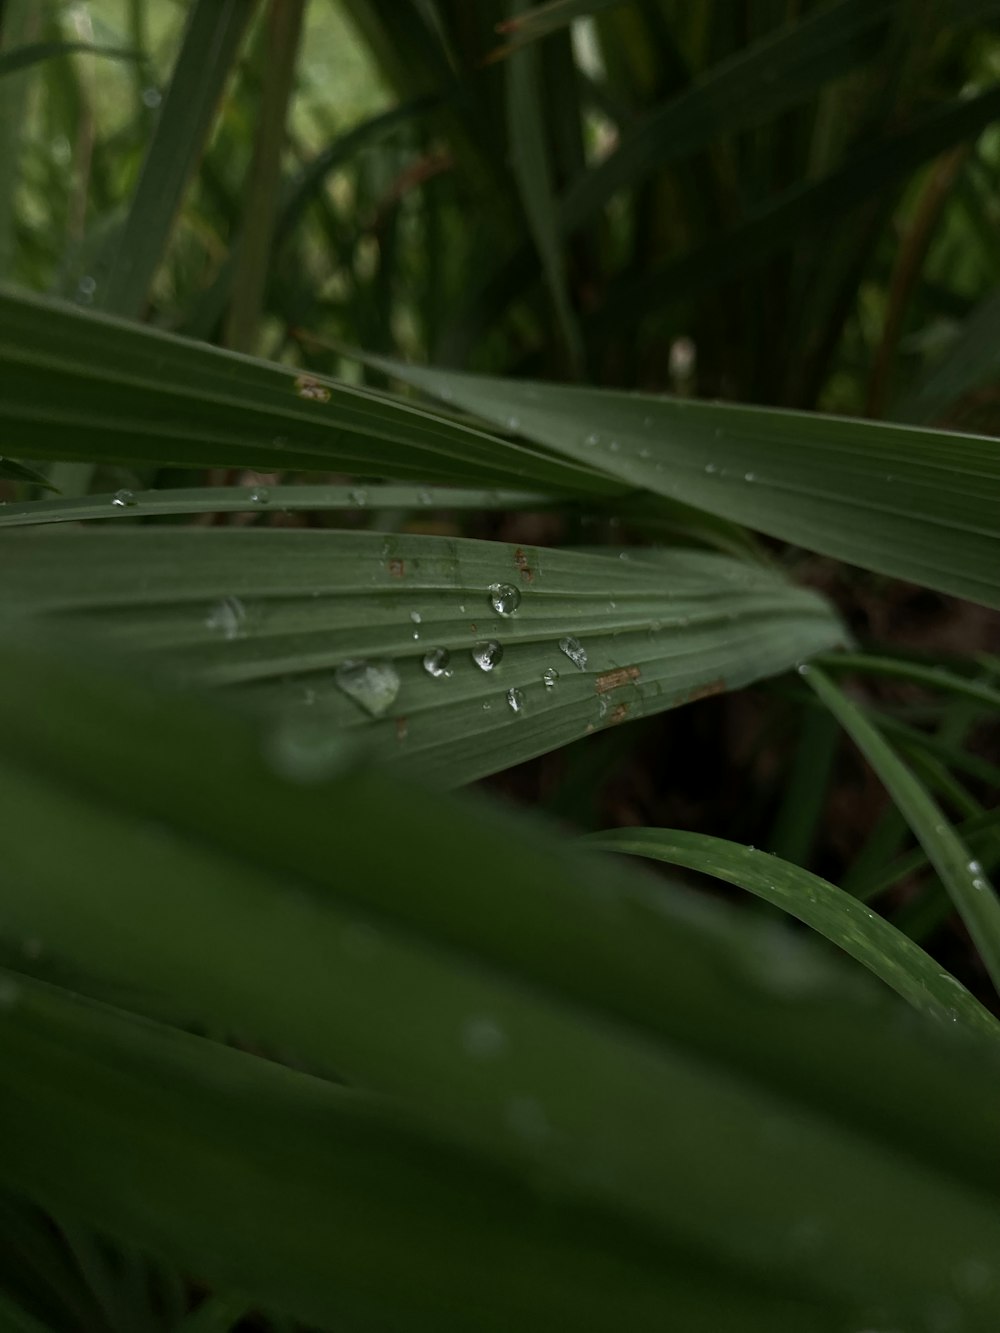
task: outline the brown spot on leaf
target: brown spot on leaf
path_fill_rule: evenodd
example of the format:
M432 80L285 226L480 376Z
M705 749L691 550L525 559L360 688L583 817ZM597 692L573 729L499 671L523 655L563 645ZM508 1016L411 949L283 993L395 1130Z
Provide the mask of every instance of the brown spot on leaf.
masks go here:
M388 570L391 576L396 577L403 577L405 572L405 562L401 559L395 558L388 561Z
M518 546L515 551L514 556L514 562L523 580L528 583L534 582L534 573L529 564L525 553L522 547Z
M611 712L609 718L609 725L615 725L623 722L626 718L628 710L627 704L618 704Z
M598 676L595 681L595 689L598 694L604 694L625 684L637 681L640 677L640 668L635 665L616 669Z
M726 691L726 680L720 677L701 686L694 688L685 698L684 702L691 703Z
M330 389L313 376L302 374L295 379L295 389L301 398L325 403L329 401L331 394Z

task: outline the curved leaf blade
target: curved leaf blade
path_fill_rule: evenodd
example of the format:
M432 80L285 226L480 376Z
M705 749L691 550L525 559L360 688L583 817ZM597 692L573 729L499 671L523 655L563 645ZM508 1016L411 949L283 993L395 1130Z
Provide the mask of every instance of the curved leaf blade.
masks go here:
M943 1022L959 1022L996 1040L1000 1035L1000 1023L956 979L946 972L920 947L854 897L807 870L766 853L719 838L672 829L628 828L587 835L584 844L597 850L641 856L699 871L742 888L799 920L849 954L919 1010Z

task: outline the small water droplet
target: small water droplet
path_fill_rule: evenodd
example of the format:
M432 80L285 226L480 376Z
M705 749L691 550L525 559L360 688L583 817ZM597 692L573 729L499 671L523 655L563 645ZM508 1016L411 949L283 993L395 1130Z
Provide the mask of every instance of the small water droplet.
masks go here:
M83 305L88 305L92 303L97 289L97 281L92 275L83 275L78 282L76 292L76 302Z
M150 86L142 90L141 97L143 104L150 109L155 109L159 107L163 97L157 88Z
M550 689L554 688L559 678L559 673L554 667L550 667L545 670L542 677L545 688Z
M502 1027L493 1019L487 1016L477 1016L467 1020L462 1026L462 1044L465 1051L472 1057L482 1059L496 1058L506 1050L508 1044L507 1037Z
M488 701L484 701L482 705L482 711L490 711L492 707L492 703Z
M756 474L751 471L749 471L744 474L744 480L749 483L753 483L756 479Z
M490 604L495 612L503 616L512 615L520 605L521 597L520 591L514 586L506 583L494 583L488 588Z
M516 688L512 688L507 691L506 696L507 704L511 711L516 714L522 712L524 705L524 699L523 692Z
M264 487L255 487L251 492L249 498L251 503L258 505L266 505L270 500L270 492L268 488Z
M967 868L970 874L974 876L981 875L982 871L982 864L977 860L973 859L968 862Z
M422 616L420 612L414 610L409 613L409 617L412 623L418 625L422 623Z
M473 660L482 671L491 671L501 662L503 651L502 645L497 641L491 640L476 644L472 649L471 653Z
M335 677L336 685L369 714L377 717L382 715L391 707L399 692L400 682L398 673L392 662L349 659L336 668Z
M600 440L599 434L595 433L590 433L585 437L583 442L585 446L590 447L596 446Z
M309 785L326 781L344 772L351 764L356 753L356 743L329 720L325 721L311 713L290 713L281 719L264 740L265 759L274 773L293 783Z
M520 423L519 418L515 415L509 415L506 421L507 430L513 433L517 433L520 428Z
M431 676L435 678L450 678L453 672L449 669L450 653L446 648L439 647L431 650L423 656L422 663L424 670Z
M558 646L561 652L580 670L585 670L588 662L588 655L586 650L576 637L568 636L560 640Z
M120 508L133 507L138 503L135 495L130 489L120 489L112 495L111 503L112 507Z
M368 501L368 493L363 489L357 488L350 491L350 499L352 504L358 507L364 507Z
M988 890L989 884L985 878L981 877L974 877L971 882L973 889L980 892L984 892Z
M620 442L617 440L612 440L609 444L609 450L612 452L618 452L620 449Z
M796 670L799 675L804 677L809 675L811 669L809 664L803 662L796 665Z
M226 640L233 640L241 634L246 618L246 608L239 597L229 596L222 599L210 608L204 622L206 629L222 634Z
M705 464L704 471L708 474L713 474L717 472L718 468L716 464L710 462Z
M430 506L433 502L433 497L430 491L423 489L418 492L418 501L421 506Z

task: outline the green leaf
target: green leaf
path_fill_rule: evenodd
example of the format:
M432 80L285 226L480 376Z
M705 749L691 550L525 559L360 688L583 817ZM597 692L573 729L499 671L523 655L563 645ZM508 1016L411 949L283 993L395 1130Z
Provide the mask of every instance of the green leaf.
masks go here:
M987 1044L905 1020L898 1004L784 931L603 863L520 817L393 783L371 768L281 778L269 742L231 715L92 667L76 645L52 646L26 632L0 639L0 796L10 817L1 898L7 937L26 941L26 969L72 959L94 977L132 987L134 1008L159 995L267 1050L292 1053L300 1069L332 1070L379 1101L211 1042L142 1022L7 974L1 1009L3 1173L23 1189L234 1287L315 1318L359 1316L410 1327L548 1328L570 1310L575 1328L605 1329L626 1310L630 1327L662 1328L666 1310L690 1330L840 1330L869 1321L873 1306L904 1327L946 1294L972 1333L990 1333L1000 1308L989 1274L1000 1236L994 1108L1000 1072Z
M902 421L932 422L938 419L967 392L995 378L1000 364L998 349L1000 345L1000 293L994 292L979 304L963 325L949 349L892 408L891 415Z
M96 287L95 301L105 310L133 318L140 316L164 252L186 186L199 160L213 124L216 109L256 6L255 0L195 0L189 9L181 49L163 100L124 228L114 251L114 259L107 280Z
M25 464L5 457L0 457L0 478L26 483L50 490L56 489L44 475L36 469Z
M7 535L1 540L5 600L37 614L56 612L83 619L90 631L152 658L190 680L242 685L243 700L288 711L292 725L333 729L365 725L376 750L440 783L469 781L600 730L785 671L801 660L843 641L845 632L829 607L816 594L790 586L769 570L709 553L682 550L601 555L472 540L365 532L147 528ZM338 684L338 669L359 658L381 665L397 685L392 697L376 701L375 718ZM500 587L511 612L498 612L490 589Z
M84 42L45 41L31 43L0 52L0 78L54 57L77 53L133 61L142 59L141 53L121 48L98 46Z
M270 513L351 510L419 509L426 511L475 509L487 510L549 509L554 503L551 495L495 489L483 490L405 485L346 486L313 484L274 485L261 484L241 486L178 488L118 492L53 500L9 503L0 508L0 528L94 519L117 520L180 515L232 512ZM5 460L0 460L0 475L4 475Z
M596 849L646 857L705 873L740 887L798 919L849 954L918 1009L943 1022L960 1022L995 1039L1000 1038L1000 1023L964 987L912 941L848 893L796 865L755 849L706 835L668 829L628 828L587 835L585 844Z
M804 667L805 678L825 705L837 718L867 759L907 821L941 879L964 922L995 985L1000 989L1000 904L979 863L974 859L924 787L894 752L865 714L817 668Z
M982 682L964 677L944 667L930 666L904 659L865 654L842 653L827 657L817 664L828 673L846 672L887 677L910 682L972 700L990 709L1000 709L1000 691Z
M378 476L429 483L544 487L563 492L613 494L623 489L591 469L548 456L534 447L507 441L393 397L194 343L155 330L25 294L0 290L0 429L23 456L201 467L234 466L264 469L337 470L366 477Z
M1000 608L1000 450L992 439L821 415L472 376L366 358L404 381L495 422L514 412L525 435L570 458L596 465L622 482L679 500L822 554Z
M498 31L513 42L520 44L534 41L565 28L580 18L590 17L603 10L622 4L625 0L548 0L548 2L529 7L524 4L520 12L496 25Z

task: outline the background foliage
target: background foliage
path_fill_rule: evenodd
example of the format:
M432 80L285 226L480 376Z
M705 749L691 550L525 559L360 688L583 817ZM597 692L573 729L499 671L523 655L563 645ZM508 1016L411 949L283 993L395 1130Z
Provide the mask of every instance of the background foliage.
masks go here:
M4 0L0 7L0 376L0 793L5 813L0 901L0 1324L26 1333L334 1329L641 1329L993 1333L1000 1313L996 1111L1000 910L989 878L999 861L1000 507L997 395L1000 6L988 0L555 0L536 6L508 0Z

